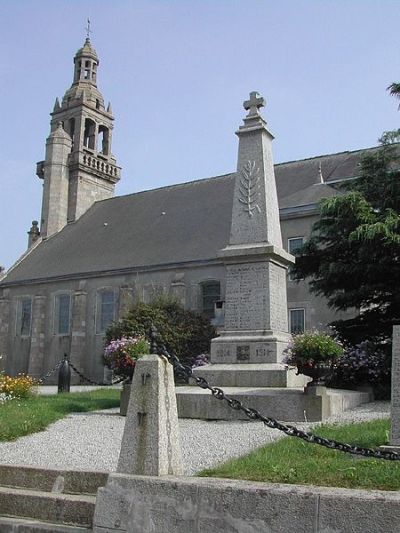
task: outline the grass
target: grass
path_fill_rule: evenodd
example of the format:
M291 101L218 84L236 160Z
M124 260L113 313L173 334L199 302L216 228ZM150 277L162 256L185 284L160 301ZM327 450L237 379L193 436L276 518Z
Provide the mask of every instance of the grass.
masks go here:
M325 486L387 490L400 490L400 461L391 461L380 459L366 459L305 442L295 437L286 437L281 440L258 449L248 455L232 460L215 468L203 471L198 475L279 483L306 484ZM341 426L335 425L321 425L312 432L316 434L354 445L372 448L388 443L389 427L389 419Z
M66 393L48 396L37 395L26 399L8 401L0 405L0 441L11 441L23 436L43 430L52 423L63 418L70 413L84 412L115 407L119 406L120 400L120 390L105 388L88 392L74 393Z

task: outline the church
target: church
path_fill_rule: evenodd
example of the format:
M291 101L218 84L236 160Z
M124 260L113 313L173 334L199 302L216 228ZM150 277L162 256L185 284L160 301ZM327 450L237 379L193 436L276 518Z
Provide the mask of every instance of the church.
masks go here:
M66 353L77 368L92 379L103 380L102 356L105 332L109 324L123 315L137 301L149 302L159 294L171 294L188 309L204 314L221 324L223 320L226 274L224 263L218 253L229 241L235 178L235 173L218 176L118 197L114 197L115 184L121 179L121 169L112 153L112 135L114 119L110 103L107 107L97 85L99 58L88 37L74 57L73 82L61 101L56 100L51 116L51 131L46 143L45 160L37 163L37 176L44 183L40 222L34 220L28 234L28 249L0 281L0 351L3 369L12 375L22 371L38 378L51 369ZM283 244L287 252L294 254L308 236L317 217L317 205L320 199L338 194L338 184L357 176L359 162L364 151L358 150L278 164L274 166ZM323 299L310 294L307 283L293 281L288 270L287 293L289 331L295 333L308 329L324 327L328 322L343 317L329 309ZM254 91L244 105L246 111L264 105Z

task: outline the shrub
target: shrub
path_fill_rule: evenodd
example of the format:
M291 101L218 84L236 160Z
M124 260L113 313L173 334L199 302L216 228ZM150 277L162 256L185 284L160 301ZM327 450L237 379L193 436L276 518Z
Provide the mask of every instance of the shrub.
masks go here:
M347 388L367 384L373 386L377 396L382 397L389 397L391 374L391 348L390 344L377 344L371 341L367 340L353 346L347 346L342 356L337 362L330 383L331 386Z
M142 356L149 353L149 344L143 336L136 336L134 337L123 337L119 339L112 340L106 345L104 355L104 363L118 375L123 376L132 377L136 361Z
M328 363L331 363L343 354L343 348L340 342L327 333L323 332L312 331L294 335L288 346L284 351L284 355L283 363L292 366L306 366L313 367Z
M30 397L33 393L33 387L38 384L35 379L30 376L21 373L15 377L11 377L4 374L0 374L0 395L4 401L11 399L20 399Z
M159 298L150 304L138 303L121 319L109 327L106 333L106 339L107 343L113 340L134 335L143 335L148 338L150 327L154 325L167 349L175 353L181 361L190 364L192 358L196 354L209 352L211 339L216 336L216 331L207 318L191 311L185 310L181 304L176 301L164 296Z

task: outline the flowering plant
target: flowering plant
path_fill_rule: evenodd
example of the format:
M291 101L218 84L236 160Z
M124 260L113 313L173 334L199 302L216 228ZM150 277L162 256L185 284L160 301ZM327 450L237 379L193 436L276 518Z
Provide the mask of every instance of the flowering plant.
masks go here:
M28 375L20 373L16 377L12 377L7 375L3 373L0 373L0 402L4 402L8 400L17 399L27 398L33 394L33 387L38 384L35 379Z
M343 354L343 348L340 342L327 333L323 332L314 331L312 332L306 332L299 334L293 336L288 346L284 351L284 358L282 362L288 366L305 367L310 367L312 368L325 365L330 365Z
M202 366L209 364L209 355L204 353L202 353L192 359L191 366L193 368L199 367Z
M341 386L348 386L369 384L373 386L385 384L390 386L391 368L390 346L378 345L371 341L367 340L353 346L347 346L342 356L340 357L336 366L334 378L336 383Z
M123 376L132 377L136 361L142 356L149 352L149 345L144 336L137 335L139 336L123 337L112 340L106 345L104 355L104 361L106 365L118 375Z

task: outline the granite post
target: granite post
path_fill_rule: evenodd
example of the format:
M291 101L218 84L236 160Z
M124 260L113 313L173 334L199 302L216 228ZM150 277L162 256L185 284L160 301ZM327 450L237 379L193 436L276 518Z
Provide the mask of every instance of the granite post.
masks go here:
M244 107L248 113L238 131L239 142L237 170L233 201L231 229L229 244L218 253L223 258L226 269L225 326L219 337L212 340L211 353L211 363L233 364L254 363L262 364L279 363L282 358L282 353L289 339L288 330L286 280L287 268L295 259L282 248L282 243L277 195L272 154L272 143L273 137L266 127L266 123L259 113L259 108L265 105L263 98L252 92L248 101L244 102Z
M174 379L172 366L167 360L156 355L146 355L137 361L132 383L131 393L117 470L118 473L157 476L182 474L182 464Z

